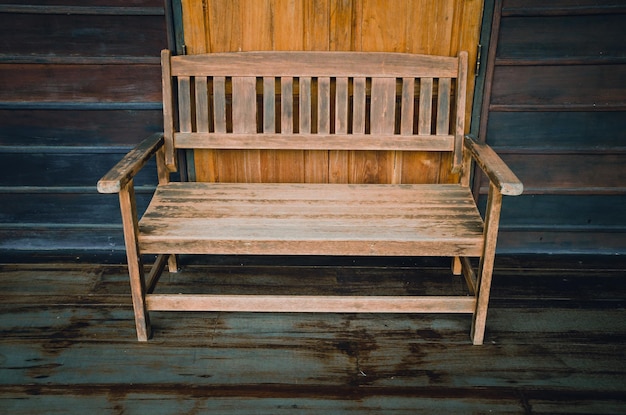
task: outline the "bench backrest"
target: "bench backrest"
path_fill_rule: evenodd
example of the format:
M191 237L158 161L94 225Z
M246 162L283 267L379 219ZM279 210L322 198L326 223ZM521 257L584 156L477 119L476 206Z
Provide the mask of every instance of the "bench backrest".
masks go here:
M467 66L467 55L464 51L457 57L449 57L395 53L338 52L251 52L219 53L183 56L171 56L169 51L163 51L162 57L166 163L173 171L176 167L175 149L306 150L373 150L450 152L453 156L451 170L458 170L462 163L462 139L464 131Z

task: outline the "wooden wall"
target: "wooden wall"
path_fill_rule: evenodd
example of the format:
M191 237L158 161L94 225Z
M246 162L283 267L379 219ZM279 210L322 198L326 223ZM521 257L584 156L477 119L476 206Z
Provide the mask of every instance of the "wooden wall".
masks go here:
M145 135L162 129L158 51L168 45L163 0L0 0L0 257L6 260L26 259L47 253L68 258L85 258L91 254L124 256L117 198L96 193L95 182L104 172ZM501 253L626 253L626 113L626 8L622 0L556 0L549 3L538 0L495 0L493 45L488 62L491 82L486 94L480 134L502 154L527 186L524 196L505 200L499 247ZM482 0L417 1L325 0L300 1L260 0L216 1L184 0L185 39L189 52L283 48L383 50L452 54L467 48L474 62ZM145 205L154 180L152 167L138 178L140 210Z
M505 200L499 248L502 252L626 254L626 3L619 0L556 0L548 3L540 0L497 0L495 5L485 100L480 133L503 156L525 184L525 192L521 197ZM484 182L481 192L484 201Z
M184 34L187 53L262 50L330 50L385 51L432 54L455 56L461 50L468 50L470 57L468 120L473 89L474 71L483 4L482 0L340 0L235 0L231 1L211 0L182 0ZM259 172L251 181L386 182L391 175L393 158L384 152L361 154L338 152L292 152L286 153L264 152L260 155L247 153L236 155L231 152L216 153L197 150L195 158L196 179L203 181L237 181L238 177L215 168L215 156L221 162L230 165L242 164L238 158L245 158L248 165L252 162L260 164L248 170ZM450 160L439 155L416 153L403 157L403 182L447 180ZM423 170L433 171L432 166L436 174L422 175Z
M34 0L21 2L1 0L0 8L0 256L11 260L44 254L66 255L75 258L88 256L92 253L121 253L123 248L117 197L97 194L95 182L129 149L149 133L162 130L159 51L168 45L163 0ZM139 205L146 206L149 187L155 183L154 176L147 172L139 178Z

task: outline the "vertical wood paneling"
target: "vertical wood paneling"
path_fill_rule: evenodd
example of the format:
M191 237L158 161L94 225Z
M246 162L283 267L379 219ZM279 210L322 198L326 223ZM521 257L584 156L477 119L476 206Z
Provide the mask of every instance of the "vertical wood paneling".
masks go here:
M219 0L183 0L183 14L194 14L184 18L185 41L189 53L261 50L332 50L387 51L449 55L455 56L461 49L470 52L469 100L473 89L473 66L482 13L482 0L400 0L394 1L368 0L235 0L226 2ZM369 181L374 177L390 179L401 166L401 182L431 182L441 180L456 180L449 173L451 162L450 157L427 153L405 153L401 164L393 154L381 154L353 152L294 151L286 152L264 151L260 159L261 180L326 182ZM228 182L232 177L201 172L211 164L205 160L210 151L196 151L196 172L199 180L211 178ZM249 157L248 151L236 156L234 152L218 152L222 163L237 164L233 157ZM318 128L326 128L326 114L319 112L319 104L312 108L313 117L317 113ZM343 114L333 112L333 125L342 120ZM361 120L355 117L358 126ZM354 163L364 168L355 168Z

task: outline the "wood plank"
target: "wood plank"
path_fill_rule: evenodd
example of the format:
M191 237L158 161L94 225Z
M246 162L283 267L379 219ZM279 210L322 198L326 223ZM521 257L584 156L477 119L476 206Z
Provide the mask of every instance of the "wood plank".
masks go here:
M233 128L233 132L238 133L256 133L257 129L256 116L257 116L256 103L256 78L252 77L233 77L232 81L233 97L232 95Z
M458 59L458 75L456 83L456 92L455 127L455 146L452 163L452 172L457 173L461 170L463 161L463 151L465 130L465 120L468 119L466 109L469 105L467 100L471 99L467 96L468 66L468 53L464 51L460 51ZM465 175L465 182L468 182L470 171L460 172ZM465 99L460 99L460 97L465 97Z
M129 109L92 109L80 112L80 117L76 117L77 111L73 109L10 109L0 109L0 123L3 127L0 131L0 138L4 147L11 146L24 146L26 151L33 152L35 147L46 147L51 150L58 149L63 149L70 153L72 147L79 151L86 147L99 152L104 148L108 149L129 148L136 144L141 137L137 136L138 132L148 134L163 131L163 112L158 109L133 110ZM54 142L54 146L49 145Z
M565 60L582 62L586 60L600 58L606 60L623 57L623 46L620 40L626 38L626 19L625 14L616 14L545 16L510 17L502 19L498 45L498 60L511 59L528 61Z
M175 81L171 76L171 67L170 65L171 53L168 49L161 52L162 84L163 114L164 148L165 146L165 163L170 170L174 171L176 166L177 161L174 155L174 134L175 106L173 90Z
M415 88L415 78L403 78L402 85L401 112L401 127L400 131L402 135L412 135L414 130L415 108L414 94Z
M149 316L147 312L145 301L145 292L146 288L144 276L144 270L137 237L139 233L137 218L137 210L132 179L131 181L121 189L119 193L120 207L124 231L124 236L130 279L131 291L137 336L138 341L145 342L151 335L151 328Z
M213 92L214 124L215 132L224 133L227 131L226 120L226 94L225 77L213 77Z
M89 103L98 102L148 102L161 103L160 69L158 64L110 65L90 64L78 65L56 64L40 64L36 63L20 64L2 63L0 67L0 101L7 102L22 102L26 101L41 102Z
M355 77L353 81L354 96L353 99L353 134L365 134L366 116L366 78Z
M350 181L368 183L401 183L402 155L391 151L385 154L368 152L359 154L353 157L353 177ZM396 78L372 78L371 84L370 134L394 133L396 118ZM371 166L376 166L378 171L372 171Z
M450 121L451 99L451 78L440 78L438 84L437 104L436 135L447 135L450 131Z
M384 133L372 135L333 134L311 134L267 133L263 134L215 133L175 133L177 148L253 149L270 149L283 150L298 149L321 150L391 150L395 149L405 151L452 151L454 143L454 137L450 135L445 136L421 135L404 136Z
M89 147L83 151L76 151L72 153L72 148L61 152L55 152L55 148L45 148L41 149L26 147L11 151L5 148L0 156L0 161L2 168L15 173L0 175L0 186L3 192L18 194L26 192L30 194L56 192L93 193L95 183L102 178L103 172L107 172L114 166L127 154L124 150L113 152L99 151L91 153ZM154 186L156 181L154 160L148 160L143 168L136 173L136 184L143 186ZM77 175L78 170L81 174Z
M338 254L365 252L382 255L396 255L410 252L414 255L454 255L464 251L466 256L475 256L482 243L482 222L467 189L458 186L412 187L321 185L268 185L249 187L238 185L178 185L173 183L160 188L141 222L141 245L144 252L155 252L164 248L177 253L271 252L278 253L290 252ZM393 211L392 207L404 206L402 211Z
M207 78L205 77L196 77L194 81L195 93L196 132L209 132L209 116L211 115L209 107L209 100Z
M276 133L276 108L275 85L275 77L263 77L263 115L264 119L263 124L263 133Z
M41 56L49 55L51 50L58 56L85 56L134 57L157 56L166 43L163 16L155 15L148 16L132 15L105 15L96 13L89 15L66 14L61 12L56 14L20 13L4 19L5 23L0 28L0 39L3 39L1 47L4 55ZM99 10L114 10L114 8L106 7ZM77 32L91 35L76 36ZM84 7L79 10L89 10L91 7ZM136 42L139 37L142 42Z
M344 134L348 133L348 126L349 120L348 115L349 109L348 94L348 78L336 78L335 107L335 132L338 134Z
M266 52L216 53L205 55L189 55L172 57L172 72L174 76L231 76L235 77L266 76L350 77L370 77L379 76L391 78L401 78L406 76L421 77L455 77L457 73L457 58L444 56L422 55L409 55L402 53L387 53L365 52L361 53L323 52L276 52L264 51ZM270 67L265 63L270 60L275 63Z
M312 105L312 101L311 78L307 77L300 77L299 82L299 134L310 134L312 130Z
M281 77L281 133L292 134L294 130L294 114L293 77Z
M526 191L532 194L577 194L581 195L600 194L618 194L622 192L626 178L626 173L623 167L626 158L625 154L566 154L549 154L532 152L524 154L503 154L504 159L509 167L519 174L523 178ZM541 165L543 169L537 169L535 163ZM528 161L532 156L533 162Z
M317 129L318 133L329 134L331 122L330 118L331 106L331 100L330 77L320 77L318 80L317 115L318 121L318 125Z
M191 82L189 77L178 77L178 108L179 130L182 132L192 132L192 118L193 116L192 107Z
M147 306L150 310L159 311L197 311L284 312L346 313L366 313L374 311L378 313L472 313L475 306L475 299L471 297L428 297L414 298L399 296L350 296L346 297L318 296L276 296L248 295L244 296L230 295L213 296L209 295L161 294L151 294L146 297Z
M424 135L431 134L432 111L433 89L433 78L421 78L420 81L419 109L418 126L418 134L422 134Z
M496 67L493 80L493 90L490 108L504 110L508 109L545 110L585 110L589 111L622 109L626 107L626 87L623 81L626 71L626 65L622 64L614 65L575 65L528 67L520 67L500 66ZM546 94L546 91L561 91L557 94ZM579 85L579 88L571 88L570 85Z
M233 93L232 102L232 111L233 133L256 133L257 129L256 86L256 77L232 77L232 84ZM261 181L261 165L260 154L258 150L249 150L243 157L241 168L235 171L243 182L257 182Z

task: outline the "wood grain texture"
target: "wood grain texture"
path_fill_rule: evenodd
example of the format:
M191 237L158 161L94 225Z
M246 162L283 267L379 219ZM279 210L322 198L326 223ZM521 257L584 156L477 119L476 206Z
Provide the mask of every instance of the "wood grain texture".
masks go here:
M186 313L159 312L153 324L156 340L141 344L134 342L128 278L120 265L61 263L2 264L0 271L0 330L3 334L0 350L5 360L0 366L2 408L19 415L104 413L149 411L156 413L289 414L297 410L313 413L466 413L589 413L620 414L626 405L624 394L623 340L626 333L626 316L621 304L626 295L622 277L626 269L622 257L565 257L551 256L499 257L495 268L490 320L484 347L472 347L467 344L468 315L357 314ZM438 296L445 287L461 287L460 278L450 278L447 264L417 263L413 261L367 262L352 258L333 263L286 258L262 261L252 258L222 257L201 265L186 263L183 272L164 276L163 292L188 292L201 287L225 293L271 292L285 294L305 286L311 295L348 292L363 295L382 289L391 296L422 291Z
M599 252L619 252L623 244L609 234L624 235L618 207L606 204L605 200L624 193L623 145L624 115L626 111L623 42L626 18L623 3L611 0L570 2L564 1L549 2L505 0L496 3L493 24L496 42L492 42L489 53L484 111L481 117L481 137L498 151L513 171L525 182L525 192L538 198L534 203L526 198L503 208L501 246L508 245L513 249L527 245L527 250L575 253L589 250L594 244ZM487 194L488 185L475 181L476 193ZM535 204L533 218L529 217L528 208ZM612 219L612 225L599 217Z
M343 255L451 255L477 256L482 244L482 221L467 189L452 185L433 185L429 187L402 187L353 185L243 184L171 184L160 187L141 221L140 247L144 253L229 253Z
M461 49L470 51L467 116L468 121L474 80L473 72L482 12L482 2L413 0L393 2L343 0L339 1L318 0L308 1L263 0L222 2L215 0L188 0L189 6L183 10L183 14L193 12L198 23L193 27L184 26L185 31L189 30L191 36L185 36L187 42L197 43L201 50L206 43L210 52L270 50L361 51L380 51L455 56ZM303 177L305 181L364 182L370 180L385 180L393 178L406 182L454 182L456 178L446 173L448 159L433 154L417 153L401 159L380 155L368 161L363 155L333 151L326 153L306 151L303 156L289 153L279 156L270 152L261 160L261 171L273 171L275 167L262 160L271 162L280 158L283 172L293 171L288 177ZM199 149L196 164L199 177L215 179L216 174L204 174L202 170L208 165L204 151ZM363 169L364 164L377 164L377 170L393 172L371 176L371 168ZM431 165L442 165L440 174L430 175ZM288 76L304 76L302 69L295 69ZM229 153L227 163L238 164L233 153ZM285 173L273 172L272 178L281 178ZM205 19L200 21L200 11L204 9ZM221 180L235 180L222 174ZM333 70L329 76L339 76ZM204 29L204 37L198 35Z

